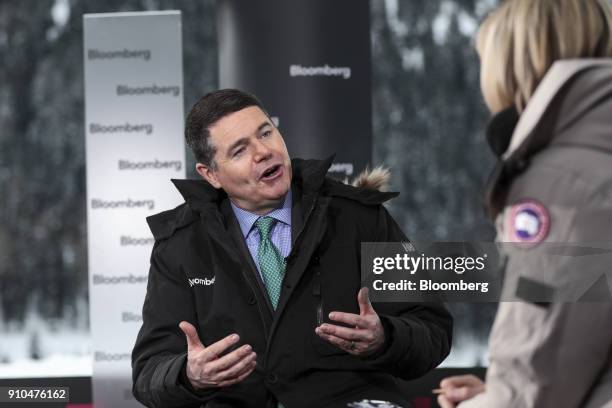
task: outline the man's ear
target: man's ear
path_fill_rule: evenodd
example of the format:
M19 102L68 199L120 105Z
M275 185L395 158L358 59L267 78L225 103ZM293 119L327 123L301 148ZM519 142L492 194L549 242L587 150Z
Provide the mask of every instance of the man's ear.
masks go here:
M212 168L201 163L196 163L196 171L202 178L208 182L214 187L218 189L221 188L221 183L220 185L216 172Z

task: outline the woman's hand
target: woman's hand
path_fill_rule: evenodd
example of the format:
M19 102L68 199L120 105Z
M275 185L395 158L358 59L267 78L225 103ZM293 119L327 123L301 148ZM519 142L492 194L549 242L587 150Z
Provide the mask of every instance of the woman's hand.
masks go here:
M485 391L485 383L477 377L473 375L463 375L459 376L453 376L445 378L440 382L440 386L438 400L438 404L443 408L455 408L457 404Z

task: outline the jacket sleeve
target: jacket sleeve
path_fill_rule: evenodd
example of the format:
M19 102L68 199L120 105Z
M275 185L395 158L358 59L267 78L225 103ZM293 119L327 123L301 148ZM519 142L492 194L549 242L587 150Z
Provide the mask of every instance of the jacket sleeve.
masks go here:
M440 364L449 353L452 341L453 319L442 303L379 302L373 305L381 320L385 329L386 340L382 350L374 356L366 357L374 365L400 378L409 379L420 377ZM380 205L378 211L376 226L376 242L407 242L408 240L399 227L384 207Z
M197 321L193 299L186 282L180 279L180 271L167 269L162 252L167 242L163 241L155 244L152 254L146 295L143 308L143 323L138 335L132 354L133 393L136 399L149 408L199 407L215 395L216 389L196 391L183 381L187 355L187 346L185 336L177 325L184 319L197 327Z
M486 391L459 405L460 408L509 407L565 407L592 406L585 403L598 392L598 383L612 363L612 305L609 292L607 300L591 302L578 300L591 289L599 290L611 287L610 265L612 261L612 237L609 227L612 223L612 194L610 189L593 193L580 182L564 175L547 195L538 196L536 191L521 191L521 196L528 194L536 197L546 207L550 217L550 230L545 241L532 248L524 248L514 244L504 243L508 257L504 289L505 296L513 295L521 302L501 302L490 337L490 364L486 378ZM521 294L520 279L545 287L553 294L554 303L543 303ZM502 214L503 225L512 225L511 207ZM564 288L574 287L576 291L565 292Z

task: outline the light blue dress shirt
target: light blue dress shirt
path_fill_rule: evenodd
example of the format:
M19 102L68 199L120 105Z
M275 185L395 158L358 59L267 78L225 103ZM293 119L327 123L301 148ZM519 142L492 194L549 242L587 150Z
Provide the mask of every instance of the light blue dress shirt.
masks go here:
M271 231L271 241L285 259L289 254L291 250L291 217L292 195L290 190L286 196L282 206L265 215L277 220ZM260 236L258 230L254 225L257 220L264 215L260 215L254 214L238 207L231 203L232 208L238 222L247 246L261 277L261 272L258 260L258 252L260 241Z

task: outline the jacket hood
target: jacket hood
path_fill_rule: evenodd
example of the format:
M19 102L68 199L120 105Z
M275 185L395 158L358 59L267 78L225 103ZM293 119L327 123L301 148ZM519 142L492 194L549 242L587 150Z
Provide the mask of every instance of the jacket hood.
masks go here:
M292 169L292 188L297 188L304 194L315 194L338 197L354 200L366 205L375 205L383 203L399 194L391 192L381 192L376 188L382 188L388 179L388 172L378 169L360 175L361 180L356 187L326 177L327 172L333 161L335 154L324 160L306 160L297 158L291 159ZM154 215L146 218L156 239L169 237L178 229L191 223L199 218L198 212L211 211L218 207L221 201L227 198L227 194L221 189L217 189L205 180L171 179L173 183L186 202L177 208Z
M179 179L171 179L172 182L184 199L188 206L195 210L200 210L208 204L213 203L217 203L226 198L227 194L221 189L217 189L205 180ZM333 160L334 155L324 160L313 160L291 159L292 173L292 185L297 184L303 191L315 191L320 189L326 174Z
M335 154L323 160L305 159L295 158L291 160L292 170L292 185L298 188L304 193L310 193L319 191L327 195L349 198L367 204L382 203L398 195L398 193L382 192L377 189L384 187L388 181L388 171L379 168L362 173L353 187L325 177L333 161ZM217 203L228 196L222 189L215 189L211 184L204 180L172 179L173 183L185 200L188 206L195 210L200 210L209 203Z
M371 170L367 168L354 179L351 183L352 186L357 187L373 190L385 191L389 190L388 189L390 177L390 171L382 166L379 166Z

